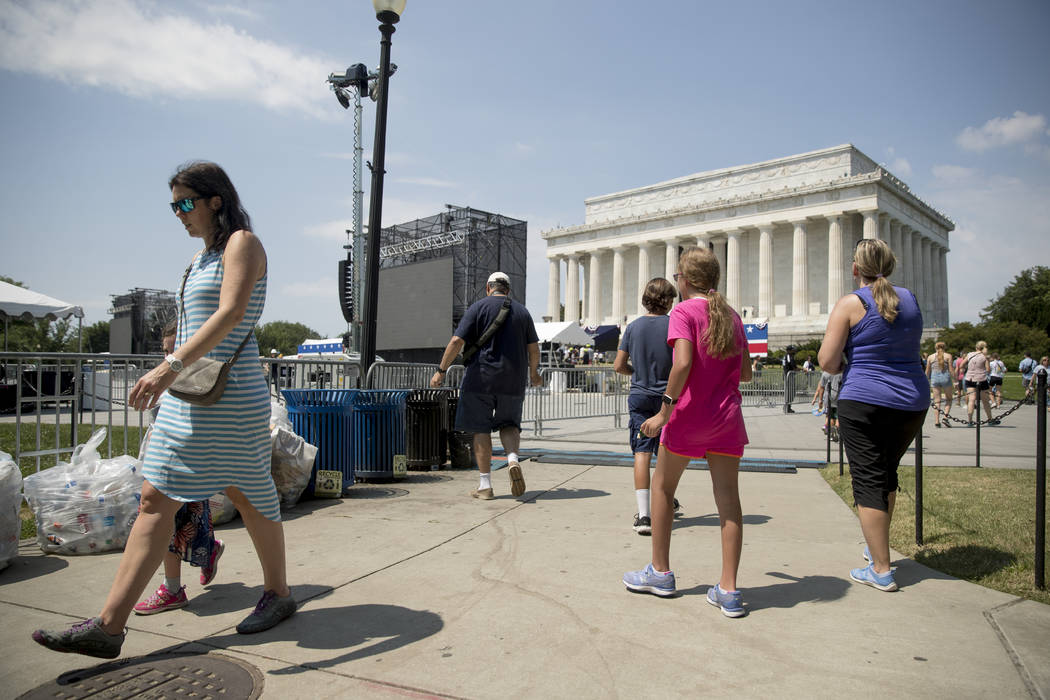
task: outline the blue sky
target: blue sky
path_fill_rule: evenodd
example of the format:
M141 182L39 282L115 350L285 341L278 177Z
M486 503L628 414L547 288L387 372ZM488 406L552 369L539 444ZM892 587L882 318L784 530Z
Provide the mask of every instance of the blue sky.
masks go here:
M584 198L714 169L852 143L908 183L912 191L957 222L948 259L951 321L976 320L979 310L1026 266L1050 264L1050 41L1050 4L1041 1L963 2L698 2L410 0L395 34L388 131L384 226L436 213L448 202L501 213L529 221L527 306L537 318L546 312L547 269L540 231L583 222ZM195 158L216 160L230 172L269 254L270 289L263 321L298 320L328 335L345 330L337 302L336 267L351 219L352 114L339 107L324 80L352 63L378 64L379 34L369 0L221 3L126 0L0 0L0 271L39 291L84 306L88 322L108 319L110 295L135 287L175 288L196 246L169 211L166 180L178 163ZM365 159L370 159L374 104L365 102Z

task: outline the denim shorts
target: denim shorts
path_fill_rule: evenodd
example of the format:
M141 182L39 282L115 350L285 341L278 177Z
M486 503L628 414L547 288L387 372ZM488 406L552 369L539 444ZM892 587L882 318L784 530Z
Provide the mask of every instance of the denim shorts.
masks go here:
M472 433L490 433L505 427L514 427L520 429L524 395L489 394L485 393L462 391L458 400L455 421L455 430Z
M632 453L642 453L649 452L654 454L658 453L660 435L650 438L640 432L640 427L645 420L660 412L662 405L662 396L657 396L631 392L628 397L629 425L629 437Z

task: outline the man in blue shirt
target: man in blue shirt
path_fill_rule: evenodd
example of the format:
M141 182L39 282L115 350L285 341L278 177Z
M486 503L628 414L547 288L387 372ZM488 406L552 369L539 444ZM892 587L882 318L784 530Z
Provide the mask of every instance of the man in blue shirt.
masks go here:
M518 497L525 492L525 483L518 456L522 410L527 382L534 386L543 384L538 369L540 354L537 334L531 316L525 307L509 298L510 280L504 272L495 272L488 278L485 297L470 306L457 327L445 350L430 384L435 389L443 384L447 370L465 348L469 351L477 345L476 351L467 361L456 412L455 426L457 430L473 433L474 451L480 474L479 487L470 493L475 498L488 501L494 498L490 475L492 449L491 432L499 430L501 443L507 455L512 495ZM487 340L483 339L495 321L498 325ZM502 322L497 321L505 305L509 308Z
M1022 385L1025 391L1025 400L1028 401L1034 391L1032 384L1032 377L1037 364L1031 355L1029 350L1019 364L1018 369L1022 376Z

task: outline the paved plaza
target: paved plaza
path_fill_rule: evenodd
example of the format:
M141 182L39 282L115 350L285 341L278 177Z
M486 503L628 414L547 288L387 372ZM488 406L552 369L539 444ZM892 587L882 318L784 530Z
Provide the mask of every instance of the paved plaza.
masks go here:
M525 461L528 489L521 499L512 499L504 470L494 473L495 501L479 502L468 497L477 473L469 470L412 473L395 484L356 484L342 500L307 500L285 513L290 580L301 609L290 621L257 636L238 636L233 629L260 596L258 563L239 519L218 529L227 546L216 581L205 590L196 584L197 569L183 569L191 604L184 610L131 619L125 658L165 651L208 652L254 668L265 698L428 697L877 697L1050 697L1050 607L961 581L895 555L900 592L888 594L849 582L848 569L861 565L862 536L856 517L813 468L791 473L741 473L745 536L740 581L750 615L730 620L704 600L719 571L719 529L707 473L690 469L679 490L685 513L676 521L671 553L681 595L668 599L626 592L621 574L649 562L650 540L630 530L634 499L630 468L573 462ZM0 678L4 697L15 697L78 669L106 668L98 660L46 651L28 639L34 627L63 625L98 612L120 554L79 557L46 556L28 541L11 567L0 574ZM822 459L820 419L807 413L786 416L772 409L746 410L752 457ZM626 430L613 430L611 418L545 424L543 440L525 435L523 447L538 452L625 451ZM982 435L985 467L1034 467L1034 408L1027 407ZM930 420L926 429L926 465L964 464L972 430L935 431ZM122 667L127 673L145 665L138 658Z

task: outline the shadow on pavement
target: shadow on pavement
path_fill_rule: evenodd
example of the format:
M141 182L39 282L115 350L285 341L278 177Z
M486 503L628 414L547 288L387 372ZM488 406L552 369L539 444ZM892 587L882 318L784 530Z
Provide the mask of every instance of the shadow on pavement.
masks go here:
M676 517L673 522L672 529L697 526L718 526L720 523L717 512L700 516L684 517ZM767 523L772 517L760 514L743 514L742 519L742 525L761 525Z
M186 611L200 617L207 617L243 610L246 617L262 595L263 589L261 585L248 586L241 582L213 584L201 592L191 597ZM332 592L333 587L306 584L292 586L292 593L300 606L305 602Z
M820 575L796 577L780 572L766 572L767 576L784 579L785 583L754 587L743 587L745 606L749 612L772 608L791 608L801 603L814 602L828 602L842 598L851 584L847 579ZM706 595L712 584L699 585L689 589L680 590L681 595Z
M47 555L37 550L33 555L27 556L21 553L11 561L7 568L0 572L0 585L20 582L53 573L70 566L63 556L55 555Z
M609 492L595 489L584 488L580 489L574 489L559 488L552 490L543 492L536 495L532 500L536 501L543 500L573 499L602 497L611 495Z
M935 573L942 577L941 571L948 575L973 581L987 575L993 574L1016 563L1016 555L989 547L977 545L961 545L938 551L921 550L915 553L914 560L918 563L936 570ZM933 576L922 576L922 578L933 578Z
M284 641L294 642L301 648L346 651L341 654L325 660L308 662L275 670L270 673L285 675L302 673L309 669L323 669L375 655L386 653L421 640L440 631L444 625L442 618L434 612L384 604L364 604L343 607L325 608L299 612L287 621L268 631L255 635L230 634L203 638L198 642L223 648Z

